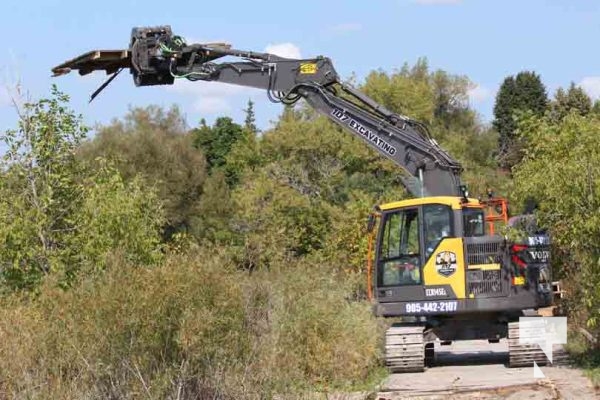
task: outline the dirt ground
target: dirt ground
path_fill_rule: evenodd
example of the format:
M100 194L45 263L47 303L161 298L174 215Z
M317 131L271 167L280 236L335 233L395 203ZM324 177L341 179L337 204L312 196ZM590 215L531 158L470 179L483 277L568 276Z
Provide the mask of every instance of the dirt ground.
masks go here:
M591 384L581 371L567 366L541 367L545 378L534 378L533 368L509 368L505 365L508 359L507 344L504 340L496 344L490 344L485 341L467 341L453 344L449 346L436 346L436 365L422 373L396 374L390 376L375 397L376 400L391 400L408 399L431 400L478 399L543 400L547 399L576 400L600 399L600 393L594 390Z

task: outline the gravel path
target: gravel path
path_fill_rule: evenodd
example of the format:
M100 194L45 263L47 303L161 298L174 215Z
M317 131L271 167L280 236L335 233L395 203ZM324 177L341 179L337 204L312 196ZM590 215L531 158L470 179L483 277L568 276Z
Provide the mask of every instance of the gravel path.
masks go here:
M495 344L490 344L485 341L465 341L446 346L436 346L436 365L422 373L393 374L388 378L375 398L381 400L418 399L429 400L480 399L543 400L547 399L576 400L600 399L600 393L594 391L589 381L580 370L567 367L542 367L545 378L533 378L533 368L507 368L505 364L508 360L507 345L505 341Z

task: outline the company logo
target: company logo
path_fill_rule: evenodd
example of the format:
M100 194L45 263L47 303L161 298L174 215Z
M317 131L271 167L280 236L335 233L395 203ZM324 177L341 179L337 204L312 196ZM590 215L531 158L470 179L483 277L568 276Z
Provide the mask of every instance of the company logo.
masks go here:
M457 268L457 264L456 253L448 251L444 251L436 254L435 265L436 269L439 274L445 277L448 277L455 273Z
M545 263L549 262L548 261L550 256L550 252L547 250L535 251L537 250L531 250L533 251L529 251L529 253L532 258L534 262Z

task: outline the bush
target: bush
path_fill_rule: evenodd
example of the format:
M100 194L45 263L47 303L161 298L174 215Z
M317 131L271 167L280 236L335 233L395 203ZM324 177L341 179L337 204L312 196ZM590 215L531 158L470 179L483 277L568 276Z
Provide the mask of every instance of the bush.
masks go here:
M381 333L366 304L346 300L349 290L343 279L312 265L292 266L249 274L238 269L224 252L203 250L192 256L171 256L161 265L152 269L135 267L115 256L108 264L107 271L102 277L83 282L69 291L60 290L49 281L42 287L39 297L32 301L15 296L4 299L0 307L0 396L36 398L130 398L144 396L152 398L269 398L275 393L298 392L315 388L348 386L364 381L377 366Z

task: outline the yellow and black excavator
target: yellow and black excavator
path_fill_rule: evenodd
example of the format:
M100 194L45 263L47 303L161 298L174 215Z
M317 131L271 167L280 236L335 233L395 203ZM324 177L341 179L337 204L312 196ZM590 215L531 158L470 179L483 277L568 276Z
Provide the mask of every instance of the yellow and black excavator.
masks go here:
M404 171L403 184L415 198L376 206L369 224L371 259L369 271L369 294L376 315L397 318L386 334L386 363L392 372L421 371L432 361L435 341L448 342L459 340L486 339L492 342L509 338L509 366L527 366L548 363L540 347L519 341L519 317L527 311L550 305L552 297L549 263L549 238L542 230L532 230L522 241L514 242L493 232L494 220L507 220L506 202L491 195L484 201L469 197L466 187L460 181L461 165L439 146L421 123L390 111L367 96L341 81L329 58L290 59L271 54L235 49L225 43L189 44L181 37L174 35L169 26L135 28L131 32L129 48L124 50L94 50L55 67L52 72L57 76L76 70L83 75L102 69L112 76L92 95L92 99L126 68L132 74L136 86L171 85L177 79L218 82L264 89L271 101L290 105L301 99L385 157L389 158ZM485 213L491 209L499 213Z

